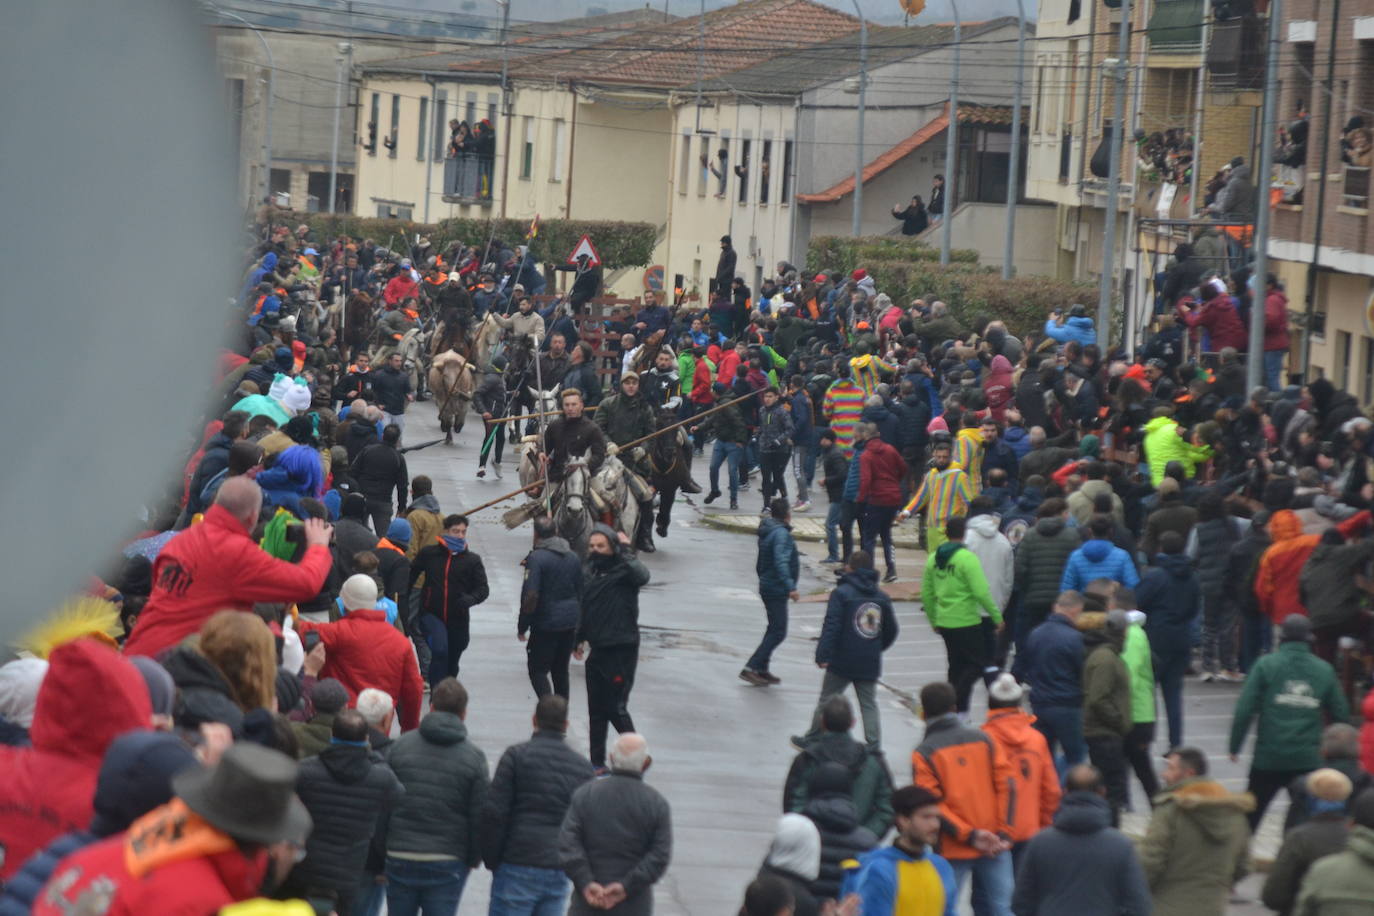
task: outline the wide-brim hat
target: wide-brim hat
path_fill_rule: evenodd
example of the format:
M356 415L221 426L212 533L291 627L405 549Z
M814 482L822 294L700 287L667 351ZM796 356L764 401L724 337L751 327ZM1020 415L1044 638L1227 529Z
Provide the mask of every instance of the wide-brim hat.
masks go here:
M298 768L296 762L280 752L250 743L237 743L228 749L213 768L194 767L178 772L172 780L173 791L189 808L216 828L236 839L266 845L288 840L303 844L312 827L312 820L305 806L294 794Z

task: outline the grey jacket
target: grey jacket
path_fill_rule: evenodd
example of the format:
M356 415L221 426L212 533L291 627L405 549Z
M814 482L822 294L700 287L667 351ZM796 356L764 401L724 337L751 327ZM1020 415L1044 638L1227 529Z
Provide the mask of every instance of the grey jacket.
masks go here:
M624 916L649 916L652 912L652 887L666 872L672 853L671 810L665 797L644 782L641 774L617 770L608 777L585 784L575 792L559 833L559 858L561 866L575 885L568 916L598 916L603 912ZM619 883L625 887L626 899L610 911L593 910L582 897L582 889L594 882L604 885Z
M481 862L479 839L480 817L488 790L488 766L484 754L467 739L466 725L455 713L431 711L422 721L419 729L402 735L392 744L387 761L405 789L405 794L392 813L386 839L386 852L451 856L472 867Z

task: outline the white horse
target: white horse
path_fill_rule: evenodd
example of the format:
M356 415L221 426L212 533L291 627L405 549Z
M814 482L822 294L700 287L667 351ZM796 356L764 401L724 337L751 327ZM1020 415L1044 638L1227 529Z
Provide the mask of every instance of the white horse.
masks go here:
M486 371L490 366L490 361L500 341L503 330L501 326L497 323L493 312L488 312L472 333L472 341L474 358L479 370Z
M445 435L445 444L452 444L454 434L461 432L476 386L473 365L454 349L448 349L434 356L428 374L428 384L437 404L441 430Z

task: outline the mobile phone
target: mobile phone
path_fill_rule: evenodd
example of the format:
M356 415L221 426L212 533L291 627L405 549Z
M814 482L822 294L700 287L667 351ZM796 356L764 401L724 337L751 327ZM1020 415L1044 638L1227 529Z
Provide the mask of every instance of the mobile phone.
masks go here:
M302 637L302 644L305 651L308 655L320 642L321 638L319 633L315 631L306 631Z

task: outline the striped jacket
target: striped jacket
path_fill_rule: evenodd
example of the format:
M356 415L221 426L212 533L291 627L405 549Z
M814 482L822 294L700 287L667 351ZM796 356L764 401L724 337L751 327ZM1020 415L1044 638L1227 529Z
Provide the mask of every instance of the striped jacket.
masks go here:
M833 383L827 391L823 401L823 411L830 423L830 428L834 431L837 445L845 452L846 457L851 457L854 429L860 419L864 405L865 397L864 389L850 379L840 379Z
M928 527L942 527L949 518L967 515L968 505L977 495L969 476L963 469L953 464L942 470L937 468L930 469L904 510L908 515L925 508Z
M952 463L962 467L968 475L971 487L975 495L981 491L983 461L986 451L986 445L980 428L962 428L954 439L952 457Z

